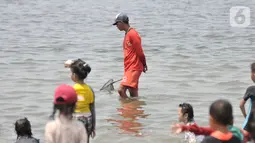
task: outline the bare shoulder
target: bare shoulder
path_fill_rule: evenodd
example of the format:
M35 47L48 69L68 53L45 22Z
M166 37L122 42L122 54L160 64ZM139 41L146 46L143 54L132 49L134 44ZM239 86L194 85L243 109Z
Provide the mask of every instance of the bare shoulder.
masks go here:
M56 126L55 121L50 121L46 123L45 130L54 130L55 127L56 129Z

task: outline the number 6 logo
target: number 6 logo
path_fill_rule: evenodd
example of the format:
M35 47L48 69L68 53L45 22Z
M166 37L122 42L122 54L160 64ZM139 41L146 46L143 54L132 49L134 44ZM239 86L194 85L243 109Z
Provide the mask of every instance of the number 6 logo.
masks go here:
M250 8L242 6L235 6L230 9L230 25L233 27L248 27L250 24Z

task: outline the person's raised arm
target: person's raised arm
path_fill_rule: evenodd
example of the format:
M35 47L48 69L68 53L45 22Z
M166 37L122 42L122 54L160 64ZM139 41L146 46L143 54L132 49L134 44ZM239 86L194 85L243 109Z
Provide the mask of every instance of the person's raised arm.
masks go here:
M172 131L173 129L174 133L178 134L185 131L189 131L194 133L196 135L209 135L214 131L211 128L207 127L200 127L195 124L191 125L186 125L176 124L172 126Z

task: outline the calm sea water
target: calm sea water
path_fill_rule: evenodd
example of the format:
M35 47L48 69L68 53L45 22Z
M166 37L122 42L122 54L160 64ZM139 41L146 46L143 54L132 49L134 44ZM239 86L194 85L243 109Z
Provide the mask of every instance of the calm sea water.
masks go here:
M223 1L197 0L131 0L127 1L121 0L40 0L0 0L0 66L1 70L0 79L0 101L1 105L0 132L1 143L15 141L15 135L13 123L20 117L28 117L32 124L34 136L43 140L44 128L52 109L52 102L54 90L61 83L73 84L69 77L69 71L63 67L64 60L81 58L90 64L92 69L87 81L94 89L96 93L96 101L97 121L96 138L91 142L96 143L130 143L144 143L155 142L159 143L174 142L182 142L183 135L176 136L171 134L169 128L171 124L177 122L177 108L179 103L189 102L194 106L195 114L195 119L199 125L208 125L208 107L213 100L220 98L228 98L234 106L235 125L241 127L244 120L239 109L239 101L242 97L247 86L252 84L249 73L249 64L255 60L255 24L254 19L255 1L249 0L227 0ZM99 90L106 81L112 78L116 80L122 77L123 71L123 63L122 42L124 34L111 25L118 12L126 12L130 17L131 25L139 31L143 39L143 45L147 60L149 71L141 76L140 83L140 99L129 103L124 103L118 100L118 95L116 91L111 94ZM247 28L232 28L229 23L229 9L233 6L248 6L251 10L251 25ZM119 87L117 82L115 88Z

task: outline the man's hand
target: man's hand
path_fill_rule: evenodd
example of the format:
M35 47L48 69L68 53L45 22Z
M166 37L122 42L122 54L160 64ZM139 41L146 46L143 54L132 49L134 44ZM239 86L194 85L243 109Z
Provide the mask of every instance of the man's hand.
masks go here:
M144 65L143 73L144 72L145 74L148 69L147 65Z

